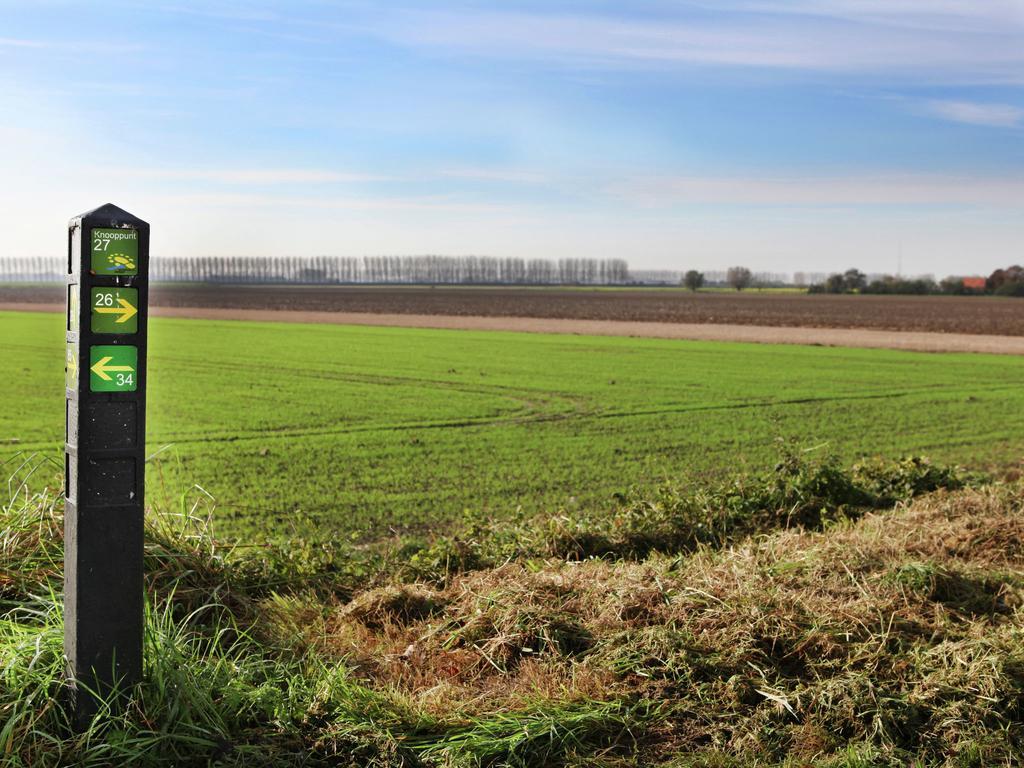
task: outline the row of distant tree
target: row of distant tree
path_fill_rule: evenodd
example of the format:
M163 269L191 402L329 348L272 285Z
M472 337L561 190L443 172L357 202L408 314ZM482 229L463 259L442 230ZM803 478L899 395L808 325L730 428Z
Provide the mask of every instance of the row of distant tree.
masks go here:
M884 294L927 295L936 294L959 295L976 295L989 294L1005 296L1024 296L1024 267L1015 265L1004 269L997 269L987 278L970 278L951 276L937 282L931 277L908 278L886 275L872 279L858 269L850 269L842 273L832 273L823 282L811 284L807 289L811 293L846 294ZM756 284L755 275L746 267L730 267L725 274L724 283L739 292ZM680 284L692 291L697 291L708 283L705 273L695 270L688 270L680 280Z
M746 267L730 267L725 274L725 284L739 292L752 286L755 278L754 273ZM707 282L705 273L694 270L689 270L682 277L681 284L692 291L696 291L705 286Z
M1004 269L997 269L987 278L970 278L950 276L937 282L930 278L905 278L889 275L869 281L867 276L858 269L850 269L843 273L833 273L822 283L814 284L809 287L810 293L848 294L852 293L922 295L940 294L955 295L974 295L989 294L1005 296L1024 296L1024 268L1015 265Z
M173 282L352 284L581 285L680 284L694 291L709 285L728 286L738 291L757 286L778 286L788 284L788 276L774 273L755 273L743 266L734 266L723 272L655 272L632 272L624 259L565 258L556 260L488 257L424 255L420 256L318 257L173 257L154 259L150 269L151 280ZM807 288L812 293L1003 295L1024 297L1024 267L1013 266L993 272L988 278L949 277L937 282L932 277L908 278L888 275L870 277L856 268L833 274ZM33 282L64 280L66 261L55 257L14 258L0 256L0 280Z
M630 285L677 285L682 283L695 288L706 286L731 286L737 289L791 285L791 276L785 273L753 272L743 267L733 267L728 270L684 273L673 270L632 270L624 259L565 258L559 260L461 256L424 255L420 256L314 257L163 257L153 259L150 266L150 279L167 282L352 284ZM11 282L62 282L68 265L61 257L0 257L0 280Z
M153 260L150 277L155 280L245 283L382 284L447 284L604 285L625 284L630 281L628 263L621 259L566 258L555 260L489 257L424 255L425 256L305 257L173 257Z
M313 257L171 257L154 259L150 266L150 278L155 281L249 283L362 284L478 284L541 285L623 285L632 282L628 264L624 259L565 258L556 260L490 257L484 256L423 256ZM15 281L51 281L64 279L66 263L59 258L41 257L22 259L0 257L0 279Z

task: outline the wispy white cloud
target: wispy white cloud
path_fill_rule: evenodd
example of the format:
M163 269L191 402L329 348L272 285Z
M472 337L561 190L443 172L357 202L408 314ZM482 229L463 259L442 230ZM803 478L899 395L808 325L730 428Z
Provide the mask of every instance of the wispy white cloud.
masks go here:
M103 42L73 41L54 39L37 39L0 37L0 49L6 48L39 51L45 51L48 55L54 52L62 54L87 53L102 54L106 56L133 54L145 50L141 44L129 41L120 42L115 47Z
M247 185L266 186L298 184L307 185L320 185L374 182L428 183L462 179L519 185L524 184L539 185L551 182L549 175L538 171L514 168L461 166L401 175L374 174L312 168L170 168L115 166L102 166L102 173L107 176L145 180L195 182L214 185L239 186Z
M864 24L881 25L928 30L952 30L960 32L983 31L1018 26L1024 23L1024 8L1018 0L919 0L732 0L721 0L712 7L743 12L753 12L783 15L834 18Z
M48 44L42 40L21 39L0 37L0 47L23 48L45 48Z
M442 177L473 180L503 182L518 184L542 184L548 181L548 174L525 170L476 167L460 167L444 169L439 173Z
M221 184L236 185L319 184L360 182L387 180L388 177L368 174L342 172L330 170L294 168L218 169L166 169L154 168L106 167L102 168L105 174L144 179L179 181L197 181Z
M973 125L1004 128L1018 127L1024 124L1024 109L1010 104L984 103L966 101L932 100L924 103L924 111L928 114L949 121Z
M1001 207L1024 209L1024 179L974 176L967 177L923 174L886 174L876 175L821 177L794 176L790 177L766 176L729 177L683 176L646 176L609 184L604 188L607 194L638 205L653 207L667 207L681 205L812 206L921 206L937 205Z
M499 204L459 200L445 195L427 195L419 197L386 196L360 197L321 196L249 193L222 193L198 191L179 194L163 193L154 195L153 199L165 204L187 204L195 208L223 207L236 209L243 212L256 208L299 211L404 212L419 211L432 212L469 213L491 211L507 211L510 207Z
M910 76L926 81L1024 83L1024 13L1019 2L972 3L949 0L926 4L907 0L838 0L779 2L725 2L706 7L714 13L695 13L694 2L676 6L689 11L668 16L634 16L627 18L595 14L465 10L458 13L433 10L409 10L390 14L376 32L402 44L431 48L440 53L541 60L576 66L615 67L704 65Z
M180 3L176 4L152 4L148 3L139 3L139 7L153 8L164 13L189 15L215 19L249 22L278 22L281 18L280 14L268 10L249 7L232 3L220 3L204 2L197 4Z

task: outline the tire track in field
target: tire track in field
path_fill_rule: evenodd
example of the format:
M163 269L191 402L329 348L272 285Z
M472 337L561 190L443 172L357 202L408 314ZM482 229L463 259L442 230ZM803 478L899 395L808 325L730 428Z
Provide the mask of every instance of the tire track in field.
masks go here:
M186 435L182 436L154 436L154 442L182 445L242 442L253 440L275 440L308 437L322 437L379 432L398 432L503 426L567 421L571 419L588 420L607 420L637 417L778 407L823 403L855 402L904 398L939 390L928 388L907 391L832 397L808 397L763 401L686 406L610 412L578 410L574 412L538 413L526 416L489 417L395 424L366 424L324 428L320 427L244 430L227 434ZM12 444L6 447L19 451L50 449L61 441L56 438L52 440ZM994 393L1017 389L1012 384L977 388L949 395L959 397L977 392Z
M428 389L446 389L468 394L492 396L519 404L520 408L509 414L387 424L354 424L331 427L264 427L219 434L156 436L155 442L181 444L224 443L257 439L297 438L366 433L469 428L593 419L616 419L674 414L722 411L798 405L895 399L944 390L940 385L894 392L794 398L710 404L686 405L617 411L600 411L584 397L560 392L541 392L508 386L415 377L314 369L277 364L273 372L283 376L381 386L405 386ZM177 355L160 356L161 364L183 364L195 369L257 376L258 367L252 363L202 359ZM51 448L59 439L2 444L0 449L38 450ZM957 396L1016 389L1014 385L996 385L977 387L955 394L945 390L946 394ZM15 342L4 345L9 348L39 351L43 346Z
M408 431L507 425L560 420L593 413L584 397L558 392L541 392L500 385L492 385L415 377L308 369L304 367L278 366L274 369L277 374L339 382L385 386L408 386L413 388L446 389L473 395L485 395L516 403L519 407L508 414L392 424L354 424L331 427L309 427L293 426L263 427L221 433L154 435L153 442L179 445L234 442L245 440L313 437L383 431ZM207 370L212 372L256 374L258 370L254 364L204 360L175 355L160 355L160 364L187 366L191 370ZM50 448L61 439L55 437L51 440L37 440L12 444L18 450L38 450ZM541 401L553 404L545 408L537 408Z
M499 395L506 396L510 393L526 393L536 395L535 391L503 385L472 384L444 379L435 379L412 376L403 376L342 371L335 372L324 369L311 370L299 363L294 367L277 365L273 372L280 374L292 374L297 378L311 378L359 383L389 385L406 384L416 386L428 384L436 388L448 388L475 394ZM190 369L204 368L213 370L248 373L258 373L257 366L252 363L234 363L227 361L198 360L186 357L161 355L158 362L162 365L171 362L187 364ZM569 399L574 396L554 393L558 398Z
M583 397L560 392L541 392L502 385L492 385L408 376L400 376L319 369L312 371L304 367L291 367L278 365L274 373L309 379L382 386L406 386L416 389L445 389L472 395L485 395L518 404L518 408L505 415L494 414L439 420L418 421L393 424L354 424L332 427L312 426L308 427L296 426L264 427L219 434L191 435L161 437L159 441L178 444L224 442L261 438L281 438L312 437L380 431L405 431L530 423L565 419L594 412L586 407L588 401ZM256 370L253 364L202 360L173 356L160 356L161 363L187 364L190 370L204 369L222 373L252 373Z
M978 393L995 393L1015 390L1017 385L999 384L953 392L942 386L931 386L893 392L804 397L725 403L689 405L604 412L586 406L586 399L556 392L542 393L545 397L568 404L569 409L558 411L538 411L535 406L538 393L500 385L470 385L452 381L395 376L319 371L313 377L327 380L369 384L418 386L426 384L436 387L474 394L496 395L527 405L522 411L503 416L490 416L392 424L356 424L331 427L264 427L219 434L154 436L155 442L179 445L238 442L258 439L272 440L381 432L476 428L580 420L604 420L651 416L793 406L820 403L854 402L896 399L931 393L962 397ZM174 356L161 358L166 361L187 362L190 366L235 372L253 370L252 365L224 362L196 362L192 359ZM40 450L53 447L59 438L0 446L20 450ZM292 369L304 376L310 375L307 369Z
M959 390L954 393L940 385L896 392L864 394L855 394L831 397L816 397L810 396L797 398L699 406L686 406L641 410L620 411L594 414L590 418L605 419L708 411L749 409L754 408L836 402L848 402L895 399L930 393L942 393L957 397L969 396L974 393L987 393L1005 391L1013 391L1020 389L1018 385L1005 384L982 387L973 387L969 390Z
M823 403L856 402L905 398L938 390L925 388L895 392L864 394L855 394L833 397L805 397L765 401L688 406L615 412L587 412L542 414L527 418L496 418L464 419L393 425L364 425L328 428L301 428L256 432L245 431L225 436L186 437L172 441L177 445L200 443L235 442L248 440L330 436L376 432L393 432L502 426L513 424L534 424L566 421L574 418L583 421L677 414L738 410ZM1000 385L982 388L972 388L970 392L995 392L1017 389L1011 385ZM954 395L960 397L967 393L961 392Z

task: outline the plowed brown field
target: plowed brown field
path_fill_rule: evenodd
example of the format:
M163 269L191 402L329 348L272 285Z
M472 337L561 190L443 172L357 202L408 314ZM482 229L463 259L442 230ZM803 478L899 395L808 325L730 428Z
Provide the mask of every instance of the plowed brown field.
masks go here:
M757 293L691 293L673 289L569 289L410 287L156 285L150 292L153 307L182 307L251 310L291 310L307 312L367 313L387 315L426 315L539 318L579 320L817 328L843 328L1015 336L1024 336L1024 300L992 297L839 296ZM64 297L60 287L0 286L0 303L61 303Z

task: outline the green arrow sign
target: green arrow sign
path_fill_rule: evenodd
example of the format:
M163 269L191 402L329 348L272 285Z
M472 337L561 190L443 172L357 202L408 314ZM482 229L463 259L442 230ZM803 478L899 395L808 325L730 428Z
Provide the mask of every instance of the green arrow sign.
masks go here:
M133 229L113 229L93 228L91 236L91 271L97 275L135 275L139 274L138 255L138 232Z
M90 392L135 392L137 385L137 348L133 346L100 345L90 347Z
M133 288L92 288L91 293L91 331L99 333L136 333L138 328L138 290Z

